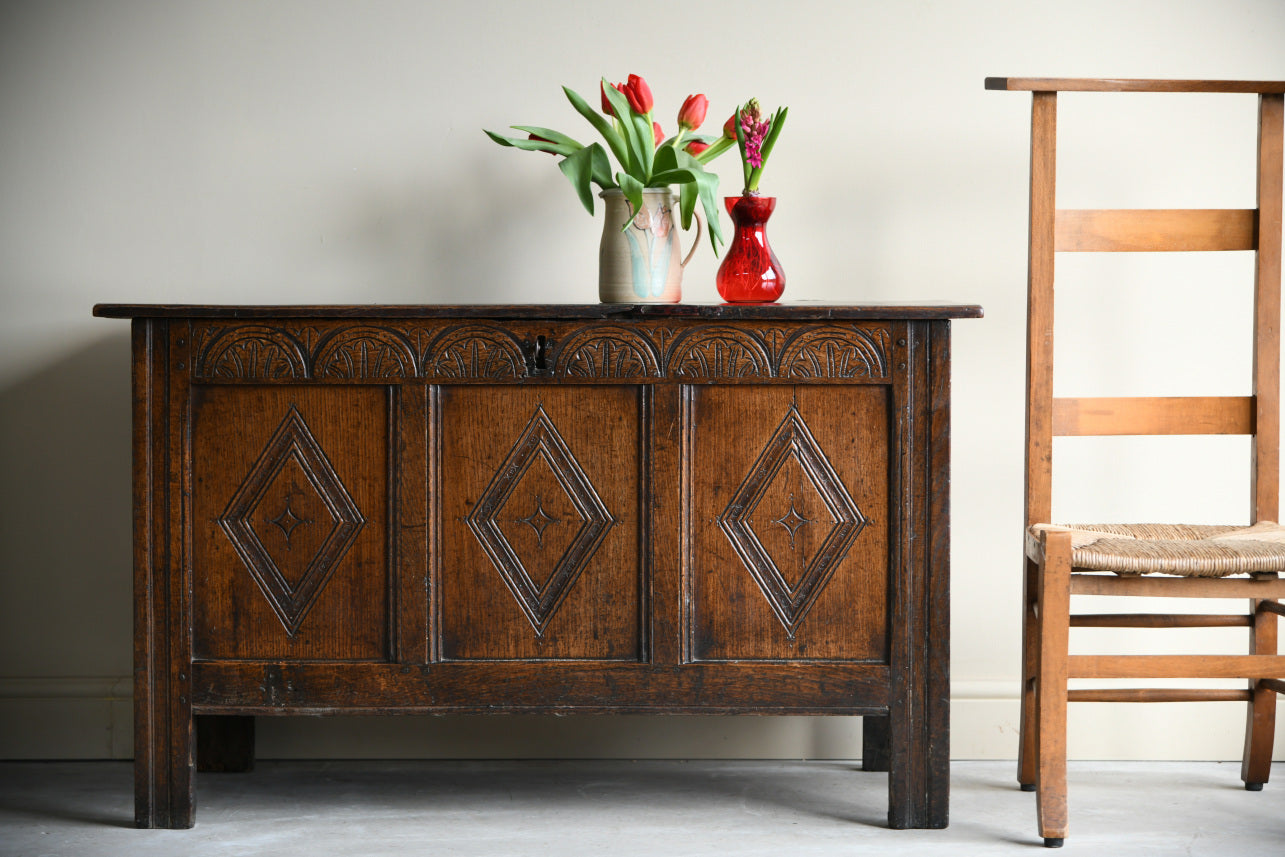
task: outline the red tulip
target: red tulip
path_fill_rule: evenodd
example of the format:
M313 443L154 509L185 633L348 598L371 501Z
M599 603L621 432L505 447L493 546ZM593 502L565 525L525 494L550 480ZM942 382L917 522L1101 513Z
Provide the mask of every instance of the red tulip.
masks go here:
M615 114L610 102L605 92L605 83L600 82L601 105L603 113L609 116L614 116ZM615 89L627 95L625 83L613 84Z
M693 140L684 147L687 152L694 156L698 155L708 149L710 145L707 143L700 140Z
M665 136L658 122L653 122L653 132L656 146L659 146L665 138Z
M629 102L632 109L640 115L649 115L654 107L654 98L648 85L642 77L634 74L629 74L627 83L621 87Z
M737 125L737 114L735 111L725 123L723 127L723 136L730 140L735 140L737 135L736 127Z
M687 97L680 109L678 116L678 122L681 128L688 130L693 130L697 128L704 122L709 104L707 97L702 94L695 94Z

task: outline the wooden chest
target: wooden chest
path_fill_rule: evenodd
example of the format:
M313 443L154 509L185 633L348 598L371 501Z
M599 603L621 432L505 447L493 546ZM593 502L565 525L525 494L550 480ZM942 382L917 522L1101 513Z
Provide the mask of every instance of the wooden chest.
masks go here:
M137 823L141 826L191 827L195 767L245 768L253 757L253 715L452 712L743 713L863 715L865 768L888 771L892 827L945 827L948 795L948 565L949 319L981 315L973 306L635 306L205 307L101 305L96 315L133 318Z

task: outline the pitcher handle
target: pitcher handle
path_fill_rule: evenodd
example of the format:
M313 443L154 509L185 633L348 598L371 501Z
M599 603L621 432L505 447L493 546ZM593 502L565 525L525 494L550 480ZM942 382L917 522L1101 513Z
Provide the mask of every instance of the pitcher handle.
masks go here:
M697 236L685 258L681 261L680 266L684 268L695 254L700 245L704 226L700 211L698 209L693 211L693 215L697 225Z

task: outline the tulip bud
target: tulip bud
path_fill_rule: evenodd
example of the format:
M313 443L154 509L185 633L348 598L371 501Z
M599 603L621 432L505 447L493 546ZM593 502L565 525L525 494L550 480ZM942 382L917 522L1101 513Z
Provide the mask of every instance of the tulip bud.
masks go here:
M645 80L637 75L629 74L627 84L617 88L622 88L633 110L640 115L649 115L654 107L654 99L651 91Z
M696 156L707 150L711 145L700 140L692 140L683 148L691 155Z
M735 111L725 123L723 127L723 136L730 140L735 140L737 136L736 126L737 124L737 114Z
M696 94L688 97L684 102L678 114L678 122L681 128L688 130L693 130L697 128L704 122L709 104L707 97L702 94Z
M655 145L659 146L665 138L664 134L658 122L653 122L653 130Z
M615 116L614 110L609 100L605 91L605 83L600 81L601 106L602 112L608 116ZM614 89L628 95L624 83L613 84Z
M538 142L553 144L555 142L548 139L532 133L531 132L528 136L529 141ZM550 151L549 154L557 156L557 153Z

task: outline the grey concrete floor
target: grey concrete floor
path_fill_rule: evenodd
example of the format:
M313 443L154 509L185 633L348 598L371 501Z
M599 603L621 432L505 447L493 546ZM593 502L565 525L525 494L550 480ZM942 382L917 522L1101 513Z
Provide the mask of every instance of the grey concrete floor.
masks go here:
M132 826L132 766L121 762L28 762L0 764L0 855L77 855L145 857L152 855L427 855L611 855L765 855L797 857L816 855L1049 854L1138 855L1217 854L1221 857L1285 853L1285 782L1253 794L1240 788L1237 765L1229 763L1071 763L1071 834L1063 852L1042 851L1034 826L1034 795L1017 791L1008 762L953 762L950 825L946 830L893 831L885 827L887 777L844 762L489 761L260 762L252 774L199 774L197 827L186 831L136 831Z

